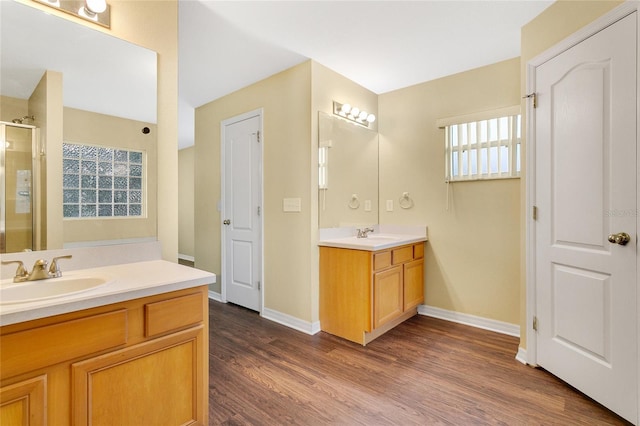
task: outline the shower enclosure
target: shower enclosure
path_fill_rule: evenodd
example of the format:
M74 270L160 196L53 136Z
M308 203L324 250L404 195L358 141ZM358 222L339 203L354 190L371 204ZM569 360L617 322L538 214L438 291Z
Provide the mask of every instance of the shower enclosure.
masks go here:
M0 122L0 253L7 253L42 249L40 219L38 211L38 207L40 192L42 171L37 139L38 130L35 126L16 123Z

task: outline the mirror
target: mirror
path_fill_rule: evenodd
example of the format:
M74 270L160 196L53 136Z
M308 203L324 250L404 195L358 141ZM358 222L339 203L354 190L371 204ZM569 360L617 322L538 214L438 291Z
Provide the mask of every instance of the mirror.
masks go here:
M13 1L0 1L0 121L11 123L26 118L20 124L33 125L40 136L36 153L46 159L46 179L42 183L42 191L46 191L46 201L39 203L47 209L41 214L34 210L34 216L47 217L49 222L42 225L45 230L58 229L60 238L52 238L40 248L53 249L76 245L103 244L107 241L121 242L155 238L157 233L155 186L157 177L156 167L157 57L155 52L130 43L88 26L46 13L39 9ZM144 151L146 160L145 185L147 189L145 217L134 219L82 218L62 221L62 141L82 144ZM42 105L35 108L30 104L48 71L61 76L61 98L58 115L38 113ZM48 132L55 127L61 128L60 137L52 138ZM52 115L62 118L51 122ZM45 102L47 112L53 106ZM37 182L34 181L34 199ZM42 122L42 115L49 117ZM33 223L35 229L41 223Z
M323 112L319 112L319 228L325 228L372 225L378 223L378 133L374 131Z

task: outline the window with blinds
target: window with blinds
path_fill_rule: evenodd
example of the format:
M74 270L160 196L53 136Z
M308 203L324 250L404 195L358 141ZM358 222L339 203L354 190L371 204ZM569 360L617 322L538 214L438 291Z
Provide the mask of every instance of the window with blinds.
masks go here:
M456 119L440 120L442 122L449 122L440 127L445 127L445 136L446 182L488 179L513 178L520 176L521 117L519 113L515 114L501 115L507 112L513 112L512 108L507 111L496 111L496 116L489 118L482 118L479 113L476 117L470 116L465 117L474 119L465 122L449 123Z

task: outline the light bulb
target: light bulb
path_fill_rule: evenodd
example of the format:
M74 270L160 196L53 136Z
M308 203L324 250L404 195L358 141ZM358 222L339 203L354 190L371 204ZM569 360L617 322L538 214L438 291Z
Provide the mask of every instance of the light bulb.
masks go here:
M348 104L343 104L340 110L346 114L350 112L352 108L350 104L346 103Z
M105 11L107 7L107 5L106 0L85 0L85 6L87 10L93 13L101 13Z
M376 119L376 116L373 114L369 114L366 118L366 119L369 123L373 123Z
M364 111L361 111L358 117L361 120L365 120L369 114L367 112L363 110Z
M358 117L359 113L360 113L360 109L356 107L352 107L354 108L351 111L351 115L354 117Z

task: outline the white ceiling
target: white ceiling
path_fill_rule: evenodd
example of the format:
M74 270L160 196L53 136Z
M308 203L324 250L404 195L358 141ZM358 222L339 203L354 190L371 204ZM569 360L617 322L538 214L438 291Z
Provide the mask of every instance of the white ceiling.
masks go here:
M534 0L436 1L237 1L179 0L179 148L193 145L193 117L195 108L309 59L315 60L377 94L383 93L519 56L520 52L520 28L549 6L553 1Z
M541 0L429 1L304 1L239 1L179 0L179 149L194 145L194 108L310 59L317 61L372 91L379 94L515 57L520 55L520 28L554 2ZM22 98L30 94L45 68L63 72L65 105L155 123L155 53L116 39L103 41L104 34L45 14L25 5L0 0L0 93Z

